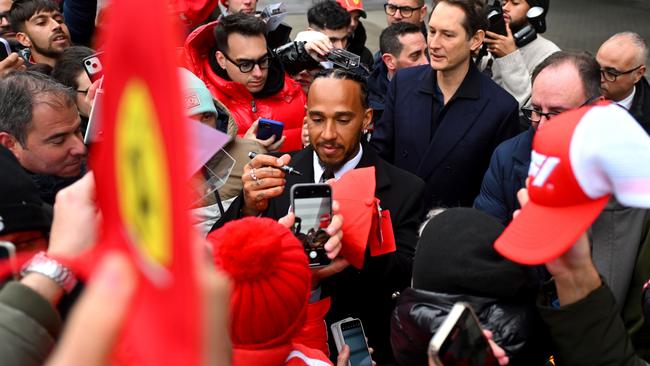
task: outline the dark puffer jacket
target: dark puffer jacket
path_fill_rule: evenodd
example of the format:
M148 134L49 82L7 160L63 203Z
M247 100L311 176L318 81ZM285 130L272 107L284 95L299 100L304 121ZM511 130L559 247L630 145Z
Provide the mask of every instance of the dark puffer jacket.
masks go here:
M544 364L545 355L540 346L539 338L543 337L538 316L532 299L525 303L508 303L491 298L462 295L452 295L408 288L403 292L393 313L391 321L391 344L395 358L399 365L424 366L428 364L427 357L427 349L429 341L445 319L455 302L461 301L469 303L476 313L483 328L493 331L494 341L505 350L510 358L510 365L526 365L531 366Z

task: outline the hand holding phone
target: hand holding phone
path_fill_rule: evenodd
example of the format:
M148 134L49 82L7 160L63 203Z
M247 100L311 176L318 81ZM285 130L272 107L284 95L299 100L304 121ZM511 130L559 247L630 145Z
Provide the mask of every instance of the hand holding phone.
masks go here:
M457 365L492 366L499 365L498 361L491 348L487 338L484 334L477 317L469 304L458 302L453 307L449 314L431 340L429 344L429 354L430 362L434 365L452 366Z
M348 363L349 366L372 366L372 361L369 348L367 344L365 334L360 320L353 318L346 318L331 325L331 329L338 351L340 352L345 344L350 348L350 357Z
M327 184L297 184L291 187L290 195L291 199L291 206L295 215L295 219L293 231L296 236L302 243L308 258L310 267L314 268L326 266L331 263L331 259L327 255L325 245L330 237L327 231L332 219L332 198L331 187Z

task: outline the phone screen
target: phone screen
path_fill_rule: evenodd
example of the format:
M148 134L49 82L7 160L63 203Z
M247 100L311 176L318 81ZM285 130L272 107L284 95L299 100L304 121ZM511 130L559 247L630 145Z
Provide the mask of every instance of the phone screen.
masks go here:
M498 365L497 360L493 354L487 341L479 325L469 309L465 309L452 329L440 348L438 356L444 365L462 365L487 366Z
M372 366L372 361L365 338L360 321L358 320L351 321L341 324L341 332L343 336L344 343L348 345L350 349L350 366Z
M310 262L310 266L323 266L330 263L330 259L328 258L324 247L329 238L326 230L330 223L332 218L331 207L331 191L328 185L320 184L306 185L297 185L292 188L292 204L295 216L294 233L302 243Z

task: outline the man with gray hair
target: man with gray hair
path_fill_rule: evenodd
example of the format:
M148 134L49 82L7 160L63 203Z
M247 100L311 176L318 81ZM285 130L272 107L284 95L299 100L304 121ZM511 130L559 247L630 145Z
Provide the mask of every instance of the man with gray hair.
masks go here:
M51 204L57 192L80 177L85 169L86 148L81 135L79 114L76 107L74 94L72 90L58 83L49 77L35 72L28 71L11 73L0 82L0 143L14 154L21 165L33 178L44 201Z
M603 95L627 109L630 113L640 124L646 132L650 134L650 86L644 75L646 71L646 62L648 55L648 50L646 42L639 34L632 32L622 32L614 35L602 44L597 53L596 58L601 68L601 90Z

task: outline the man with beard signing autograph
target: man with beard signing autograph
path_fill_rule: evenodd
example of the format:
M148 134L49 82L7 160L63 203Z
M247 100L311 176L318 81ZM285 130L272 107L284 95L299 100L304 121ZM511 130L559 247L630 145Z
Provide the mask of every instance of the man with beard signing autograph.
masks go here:
M420 179L383 161L360 137L372 119L372 110L368 106L366 79L346 70L332 69L317 75L309 91L306 108L306 122L309 134L310 146L290 156L285 154L279 158L267 155L257 155L245 168L243 176L244 190L242 195L233 203L223 219L214 226L219 227L226 222L243 216L260 215L276 218L286 215L290 205L289 192L293 184L326 182L328 178L338 178L352 169L374 166L376 182L375 196L380 200L381 209L389 211L395 238L396 252L372 257L367 253L362 270L349 267L344 259L335 259L330 266L318 271L315 275L320 282L321 298L331 296L332 306L325 320L329 324L349 316L361 319L370 345L375 351L373 358L380 365L393 359L389 342L390 316L397 294L409 284L419 221L422 211L422 195L425 185ZM278 168L289 163L303 175L286 175ZM335 346L330 348L335 354Z

